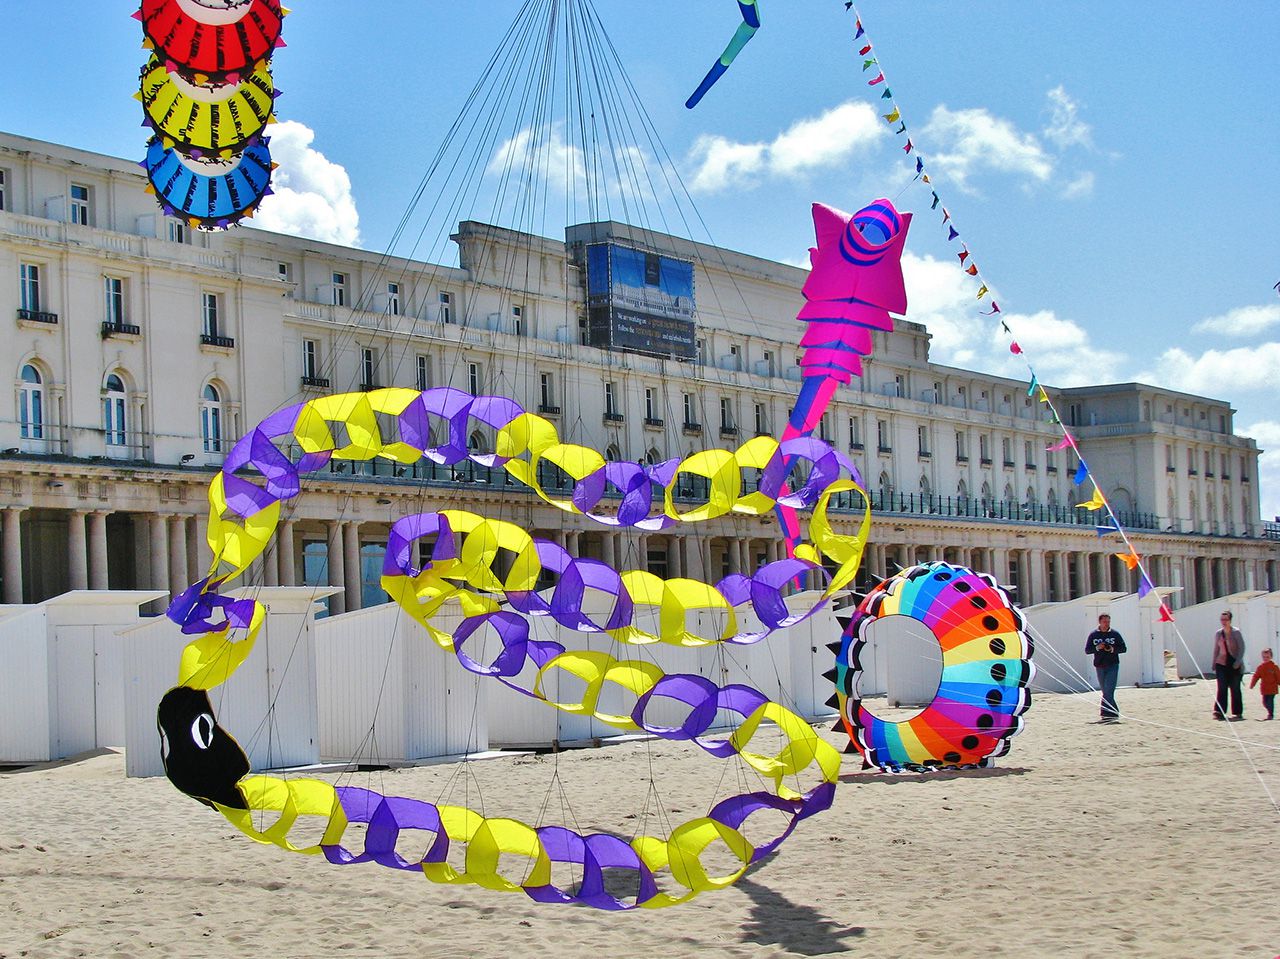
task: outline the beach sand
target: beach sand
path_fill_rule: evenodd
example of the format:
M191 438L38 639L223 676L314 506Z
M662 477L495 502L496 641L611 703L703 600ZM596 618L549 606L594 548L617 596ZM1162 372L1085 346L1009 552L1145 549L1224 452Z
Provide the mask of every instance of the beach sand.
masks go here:
M849 755L833 809L805 822L780 851L733 887L673 909L607 914L464 886L441 886L372 865L343 867L253 843L210 810L177 793L165 780L126 780L118 753L0 776L0 957L275 956L554 956L570 959L703 956L1002 957L1273 957L1280 953L1280 921L1274 898L1280 875L1279 815L1233 735L1260 744L1248 750L1264 782L1280 794L1280 722L1225 724L1210 719L1210 683L1166 689L1119 690L1120 706L1131 718L1116 726L1096 725L1096 697L1037 695L1024 732L995 769L923 776L860 773L858 757ZM724 764L681 744L635 742L550 756L520 756L475 763L348 775L344 782L430 800L483 800L485 812L547 823L562 821L560 782L578 826L634 834L648 793L650 765L657 772L656 793L671 821L681 821L734 790L734 771L719 781ZM1262 715L1255 696L1247 702L1253 718Z

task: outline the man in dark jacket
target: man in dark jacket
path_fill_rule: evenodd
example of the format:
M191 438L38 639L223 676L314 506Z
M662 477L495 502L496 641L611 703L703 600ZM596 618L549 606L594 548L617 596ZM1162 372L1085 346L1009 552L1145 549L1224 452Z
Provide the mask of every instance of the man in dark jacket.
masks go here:
M1085 648L1085 654L1092 655L1101 693L1101 703L1100 722L1113 723L1119 720L1119 712L1115 702L1115 692L1119 671L1119 656L1127 651L1123 637L1111 628L1111 617L1103 613L1098 620L1098 628L1089 634Z
M1245 644L1240 630L1233 628L1233 613L1224 610L1220 617L1221 628L1215 633L1213 662L1217 686L1217 692L1213 715L1216 720L1225 720L1229 697L1233 722L1243 719L1242 681L1244 670Z

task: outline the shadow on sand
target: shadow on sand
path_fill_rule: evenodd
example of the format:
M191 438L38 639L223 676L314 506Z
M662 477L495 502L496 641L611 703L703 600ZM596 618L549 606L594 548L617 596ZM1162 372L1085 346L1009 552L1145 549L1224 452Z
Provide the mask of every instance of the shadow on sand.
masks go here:
M864 926L844 927L810 906L793 902L768 887L752 882L749 876L773 857L766 857L736 883L736 888L747 895L752 902L750 916L740 929L740 941L761 945L776 945L790 952L807 956L816 956L847 953L854 943L866 934Z
M945 770L925 772L883 773L876 770L863 770L858 772L842 774L839 778L840 783L877 784L887 784L945 782L968 779L1000 778L1010 776L1021 776L1031 772L1028 768L1016 767L997 767L993 768Z

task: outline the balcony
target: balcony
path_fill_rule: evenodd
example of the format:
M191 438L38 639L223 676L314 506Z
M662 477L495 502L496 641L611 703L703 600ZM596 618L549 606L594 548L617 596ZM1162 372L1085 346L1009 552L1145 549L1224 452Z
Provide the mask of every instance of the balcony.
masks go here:
M850 444L850 449L853 451L864 451L864 444L859 442L855 442Z
M331 381L327 378L308 375L301 376L301 384L303 388L322 389L328 389Z
M991 466L993 462L990 457L982 456L980 459L980 466Z
M227 349L235 349L235 338L206 333L200 335L200 345L205 346Z
M1038 470L1037 464L1029 462L1025 464L1024 469L1028 472L1034 472Z
M605 412L603 415L604 422L610 424L620 424L625 422L625 417L622 413L612 412Z
M664 420L661 418L647 416L644 420L644 427L652 429L662 429L664 425Z
M360 383L357 388L362 392L371 392L380 388L377 384L369 383Z
M1176 467L1172 465L1166 465L1166 473L1176 473Z
M552 416L557 416L561 415L561 407L556 405L546 404L540 404L538 407L538 413L543 415Z
M881 445L877 447L880 454L892 454L892 447L890 446Z
M101 328L101 335L104 339L113 336L123 335L128 336L140 336L141 330L139 326L122 322L108 321L103 321Z
M1058 467L1051 464L1046 467L1046 472L1050 474L1058 474Z
M959 464L967 464L969 461L969 456L962 454L956 454L956 462Z
M739 434L739 429L735 426L722 424L719 430L719 435L723 438L736 438Z
M915 455L919 457L923 460L929 460L933 459L933 454L926 450L917 450Z
M58 314L46 311L34 310L19 308L17 311L17 320L52 325L58 325Z
M699 436L703 433L703 428L701 424L696 422L684 422L682 425L682 430L685 435L695 436Z
M1004 469L1013 469L1017 466L1014 460L1007 459L1002 460Z

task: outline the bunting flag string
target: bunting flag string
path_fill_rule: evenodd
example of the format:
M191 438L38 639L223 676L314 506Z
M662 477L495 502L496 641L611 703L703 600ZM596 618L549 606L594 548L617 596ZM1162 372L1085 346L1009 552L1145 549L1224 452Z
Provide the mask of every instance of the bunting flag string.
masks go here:
M1009 350L1014 355L1022 355L1032 376L1027 396L1036 396L1047 408L1049 421L1062 429L1065 439L1047 448L1051 451L1072 449L1078 458L1078 465L1072 480L1078 487L1088 480L1092 481L1094 490L1090 501L1078 505L1092 512L1104 511L1106 519L1095 527L1099 537L1118 533L1128 551L1115 554L1124 560L1128 568L1139 573L1139 594L1144 597L1155 588L1139 554L1102 491L1102 485L1088 468L1075 438L1063 422L1054 403L1040 382L997 301L993 285L983 274L966 243L962 243L958 258L964 273L975 278L979 285L976 296L978 302L991 295L989 309L977 311L983 316L1001 316L1000 328L1009 338ZM931 211L941 210L941 225L947 227L947 242L955 242L961 235L950 210L941 204L942 197L930 174L926 154L922 155L909 132L902 107L893 96L883 64L853 0L846 0L845 8L855 16L855 42L860 41L859 56L865 58L864 72L873 64L877 67L877 75L868 85L885 85L881 98L890 101L892 109L881 117L891 126L898 124L893 135L906 137L904 153L915 156L916 177L931 186ZM1174 622L1172 614L1162 597L1160 603L1160 622Z

